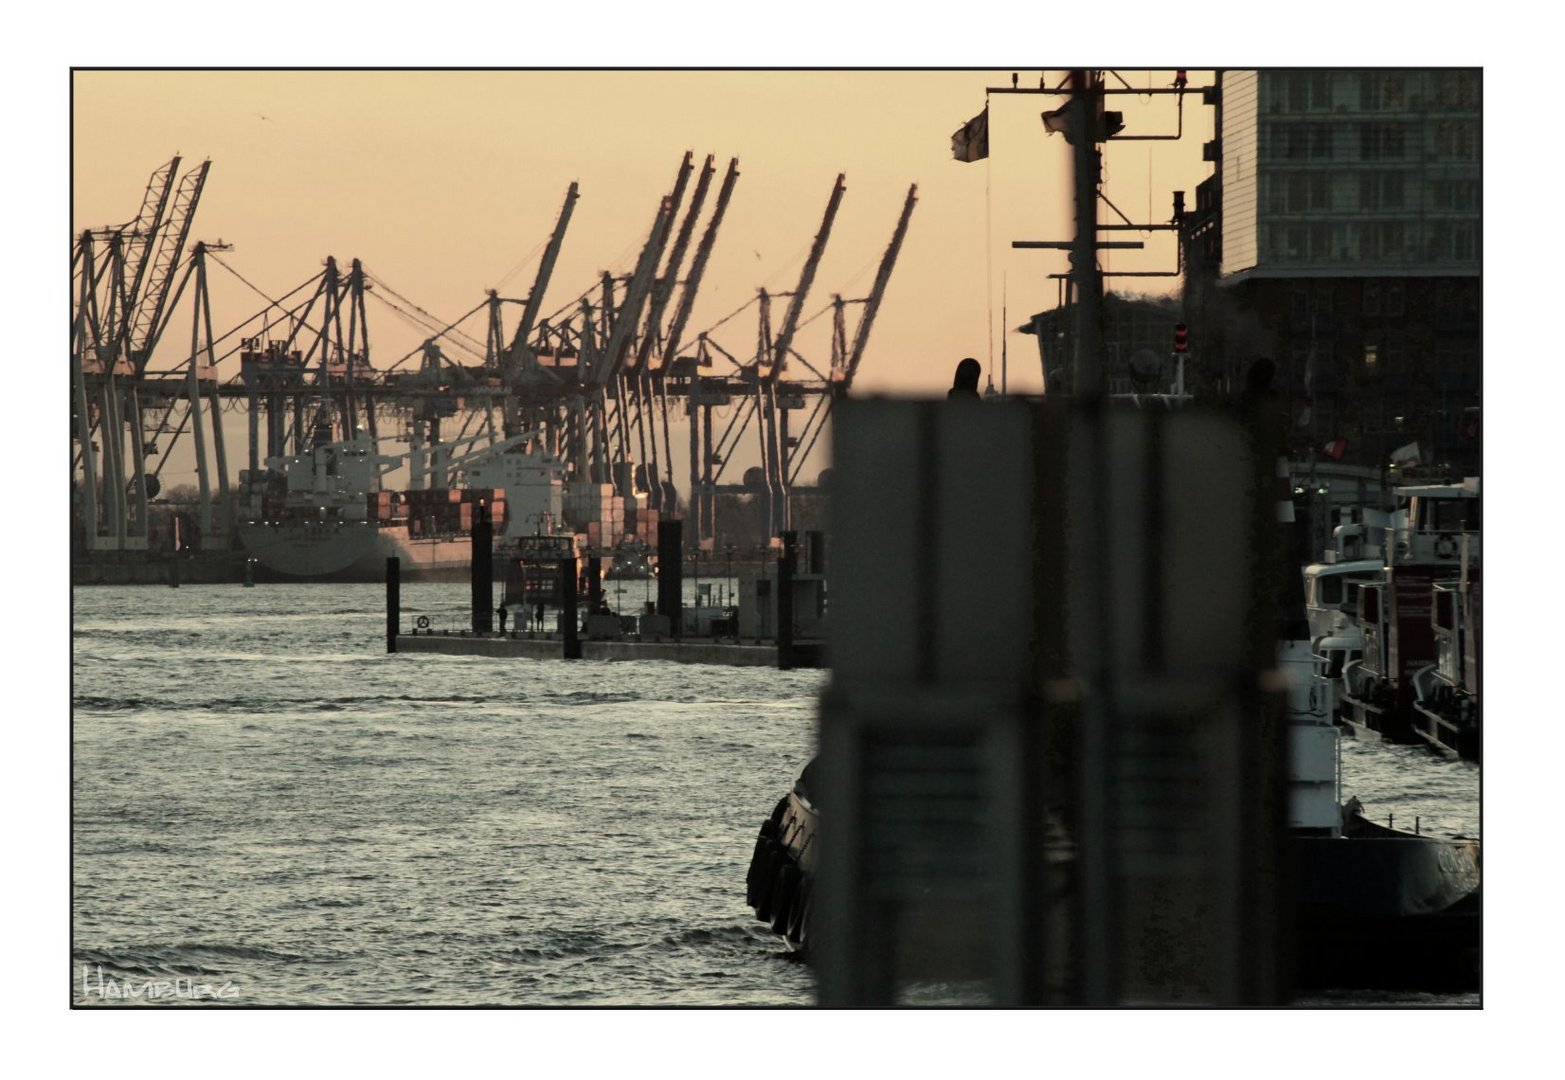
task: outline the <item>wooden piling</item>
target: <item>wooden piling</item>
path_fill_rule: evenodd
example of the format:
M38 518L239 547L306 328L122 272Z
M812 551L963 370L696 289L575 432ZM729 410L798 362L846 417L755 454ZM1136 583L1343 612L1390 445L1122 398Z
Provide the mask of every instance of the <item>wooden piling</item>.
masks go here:
M576 558L572 557L560 561L562 608L563 649L562 658L568 660L580 659L582 654L577 621L579 617L577 601L578 567Z
M777 649L777 665L779 670L791 670L794 666L794 642L793 583L796 555L796 532L784 530L781 534L783 545L777 566L777 595L776 599L777 621L776 633Z
M386 558L386 653L395 653L397 649L397 640L400 623L400 559L394 555Z
M471 567L472 629L475 634L487 634L493 631L493 530L487 505L480 501L475 509L473 526L471 532Z
M683 561L682 522L677 519L660 521L658 528L658 571L657 614L666 616L669 620L672 637L679 638L682 632L682 571Z

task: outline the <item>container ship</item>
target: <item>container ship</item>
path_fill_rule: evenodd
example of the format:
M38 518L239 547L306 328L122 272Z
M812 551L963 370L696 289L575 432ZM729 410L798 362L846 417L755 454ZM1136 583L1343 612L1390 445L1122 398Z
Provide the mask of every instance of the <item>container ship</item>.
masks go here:
M368 436L361 434L349 442L320 442L303 453L266 460L272 477L255 485L249 520L239 524L238 534L249 556L256 560L262 578L332 582L374 582L384 580L387 557L398 557L408 580L459 580L469 572L473 518L482 503L497 521L505 512L503 496L476 488L395 492L380 489L380 477L402 458L378 454Z
M530 436L517 436L445 461L438 475L461 477L457 486L418 483L431 477L415 466L415 488L399 491L381 489L381 478L407 456L379 454L370 438L362 432L351 441L321 441L304 453L266 460L271 476L251 486L250 515L237 530L262 579L343 583L384 581L387 557L399 557L403 581L457 581L469 578L472 554L472 530L479 513L486 511L493 526L495 571L500 581L522 536L575 533L583 550L602 552L607 567L614 564L618 547L639 548L638 534L656 534L657 511L646 509L644 496L617 497L611 484L563 483L564 464L547 452L528 448Z

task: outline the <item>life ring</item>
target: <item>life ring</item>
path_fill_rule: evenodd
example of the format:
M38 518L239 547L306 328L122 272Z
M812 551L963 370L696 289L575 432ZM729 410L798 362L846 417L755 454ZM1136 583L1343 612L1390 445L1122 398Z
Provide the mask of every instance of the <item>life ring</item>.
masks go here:
M1443 559L1451 559L1457 557L1459 550L1459 543L1455 535L1447 533L1442 533L1436 537L1434 549L1437 557Z
M415 624L418 629L427 630L430 625L430 621L428 615L421 615L417 617Z

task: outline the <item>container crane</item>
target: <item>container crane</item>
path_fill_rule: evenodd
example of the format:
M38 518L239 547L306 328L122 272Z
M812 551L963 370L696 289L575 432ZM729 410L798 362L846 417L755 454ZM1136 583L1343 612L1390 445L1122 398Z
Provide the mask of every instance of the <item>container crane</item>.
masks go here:
M903 243L917 199L917 184L910 187L892 237L882 258L869 294L865 299L851 349L847 345L845 302L840 296L834 298L833 354L829 376L831 393L820 398L798 439L802 449L793 458L787 475L790 488L797 480L797 474L825 426L833 400L847 395L865 351L870 332Z
M76 316L73 320L73 394L77 416L77 461L82 470L80 491L86 547L145 550L147 539L149 483L141 385L150 358L167 322L169 293L210 166L207 160L176 181L181 159L177 155L151 174L137 217L127 225L83 232L74 261L81 275ZM104 242L108 256L100 266L95 242ZM100 523L107 526L107 535L99 536Z
M845 189L845 175L838 173L821 223L784 317L781 329L774 340L766 342L767 304L762 304L763 348L770 346L770 365L762 372L759 357L756 366L756 389L763 471L765 480L764 509L770 535L775 536L788 529L790 515L786 456L788 449L788 401L780 408L776 384L787 363L787 356L797 329L800 316L830 235Z
M678 357L678 350L718 231L739 175L737 158L732 158L724 178L711 217L699 243L662 351L661 361L654 368L665 385L671 366ZM692 363L686 384L687 399L686 404L690 422L690 486L686 512L694 516L698 526L687 535L692 546L697 542L704 514L710 507L711 461L703 460L700 450L704 429L706 442L710 444L711 402L701 400L702 389L698 363ZM671 449L665 463L664 501L669 507L674 504Z
M507 435L514 434L523 424L514 390L517 385L537 381L558 381L558 377L542 368L535 352L529 344L541 312L543 299L552 276L579 193L578 182L571 181L556 224L540 261L536 277L526 301L511 344L504 357L502 368L503 383L509 392L505 396L503 425Z
M641 432L648 421L646 415L656 401L664 450L660 455L658 443L659 430L655 428L648 441L643 434L643 460L646 464L646 484L650 507L661 510L665 501L663 486L658 480L661 462L671 461L668 433L668 413L665 384L661 374L651 369L663 341L662 321L715 171L713 154L705 159L696 187L662 274L654 284L644 331L637 353L636 368L637 432ZM689 171L691 155L687 152L675 193L675 204L677 209Z

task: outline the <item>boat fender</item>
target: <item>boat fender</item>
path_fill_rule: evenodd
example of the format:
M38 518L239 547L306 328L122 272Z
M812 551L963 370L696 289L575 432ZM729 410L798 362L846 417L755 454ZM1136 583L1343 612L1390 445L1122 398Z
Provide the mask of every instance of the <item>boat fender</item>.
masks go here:
M1452 559L1456 557L1459 551L1459 544L1457 538L1451 533L1442 533L1437 536L1434 547L1436 556L1442 559Z
M760 898L762 881L770 878L765 876L770 868L770 861L768 857L770 852L769 838L763 834L757 841L746 878L746 904L755 909Z
M810 877L801 877L788 917L786 935L787 940L797 947L803 945L806 934L806 925L811 904L812 884Z
M751 869L753 876L747 875L747 903L754 911L758 919L766 920L767 914L767 904L776 870L775 853L775 841L768 839L758 841L757 849L753 857Z
M776 903L780 898L776 890L779 871L782 866L791 865L791 861L785 849L775 840L769 840L764 864L758 868L758 882L757 899L754 906L757 916L761 921L770 922L776 909Z
M415 624L418 629L423 630L427 630L430 625L430 621L428 615L421 615L417 617Z
M790 909L793 904L800 877L799 869L789 860L779 867L776 880L772 892L771 915L770 924L776 934L784 934L789 924Z

